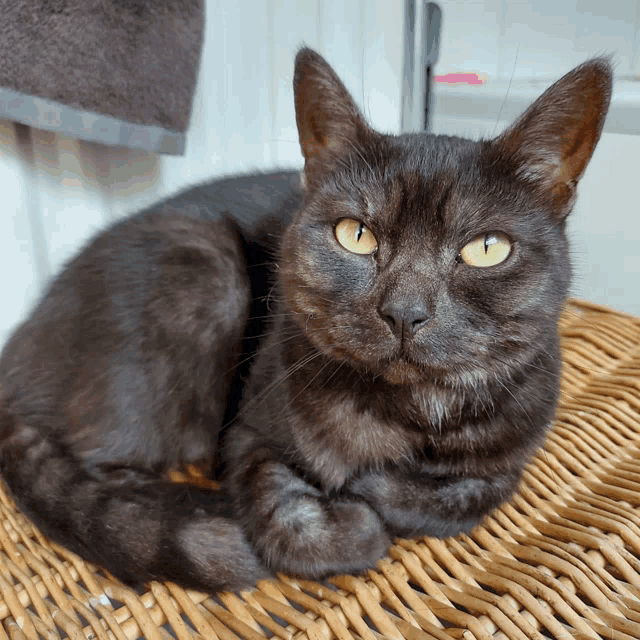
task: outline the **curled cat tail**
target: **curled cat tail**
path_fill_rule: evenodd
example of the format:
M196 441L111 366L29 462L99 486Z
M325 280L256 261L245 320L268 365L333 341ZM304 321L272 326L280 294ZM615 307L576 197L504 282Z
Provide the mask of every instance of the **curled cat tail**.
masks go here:
M224 492L185 484L177 484L131 468L100 468L89 474L60 441L44 429L31 427L11 413L4 402L0 408L0 464L3 476L20 508L47 536L91 562L101 565L125 583L137 584L155 580L170 580L186 587L207 591L235 590L255 584L256 580L269 576L244 538L243 530L231 517L230 500Z

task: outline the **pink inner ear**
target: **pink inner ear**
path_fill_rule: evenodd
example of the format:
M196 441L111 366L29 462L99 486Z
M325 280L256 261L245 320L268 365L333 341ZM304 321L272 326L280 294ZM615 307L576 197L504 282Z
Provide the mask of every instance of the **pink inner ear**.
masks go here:
M590 107L585 109L586 113L579 113L575 115L576 119L567 123L567 134L561 137L560 150L560 160L554 167L551 163L549 178L551 182L553 196L557 206L564 208L571 205L575 196L575 187L577 182L581 177L595 149L599 136L604 117L601 100L593 99L590 103Z
M576 126L577 131L570 137L568 148L563 149L564 163L565 168L563 172L567 182L572 180L576 181L580 178L588 163L596 146L600 131L600 119L594 109L590 109L585 119Z
M305 122L299 122L299 135L303 155L307 159L312 156L317 156L321 148L325 146L325 137L322 132L323 127L317 122L318 114L311 110L305 112Z

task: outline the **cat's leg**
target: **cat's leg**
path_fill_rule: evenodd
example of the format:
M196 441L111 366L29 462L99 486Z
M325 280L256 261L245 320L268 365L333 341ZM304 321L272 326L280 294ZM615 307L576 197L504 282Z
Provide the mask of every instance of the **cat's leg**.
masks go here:
M247 541L242 527L235 519L231 500L225 492L170 482L139 469L101 466L88 473L71 453L55 436L25 425L5 410L0 410L0 457L3 475L12 493L19 498L20 508L51 538L92 562L102 565L124 582L136 584L154 579L174 581L184 586L209 591L241 588L254 585L256 580L270 576Z
M239 239L224 223L214 224L174 215L151 214L127 221L99 236L61 275L29 319L11 339L0 360L0 470L19 506L49 537L130 583L164 578L205 591L243 588L268 575L236 520L229 496L222 491L170 483L164 474L181 463L214 458L230 378L237 359L251 296Z
M244 524L248 537L267 566L274 571L280 571L301 577L317 579L335 573L355 573L373 567L376 561L384 555L390 544L390 540L379 517L365 502L358 500L347 500L327 495L312 485L285 464L274 459L266 446L247 448L241 462L234 463L230 474L229 485L236 500L239 516Z
M364 499L379 514L390 534L400 537L431 536L442 538L468 532L483 520L484 516L508 499L516 490L520 477L520 470L483 477L463 477L457 476L435 477L418 468L410 471L397 469L365 473L349 482L348 492Z

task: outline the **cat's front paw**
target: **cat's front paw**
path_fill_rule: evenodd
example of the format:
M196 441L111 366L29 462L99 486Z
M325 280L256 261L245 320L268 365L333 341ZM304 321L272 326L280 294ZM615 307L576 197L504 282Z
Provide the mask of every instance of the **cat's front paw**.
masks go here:
M339 573L359 573L371 567L386 553L391 541L378 515L366 503L325 500L309 494L291 498L273 513L268 538L262 535L255 540L270 568L275 571L280 571L301 577L317 579Z
M371 507L377 511L377 507L381 502L385 502L393 493L394 489L391 477L383 472L366 472L350 480L346 487L347 494L363 500Z
M397 472L369 472L351 480L347 488L350 493L366 501L379 515L389 532L400 537L432 536L442 538L467 533L483 520L484 516L507 499L517 486L518 475L514 473L488 478L447 476L443 477L420 473L405 473Z

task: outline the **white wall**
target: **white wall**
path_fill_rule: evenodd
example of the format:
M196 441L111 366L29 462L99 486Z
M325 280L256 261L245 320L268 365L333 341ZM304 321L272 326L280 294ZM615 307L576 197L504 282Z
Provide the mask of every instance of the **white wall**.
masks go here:
M640 177L640 3L636 0L539 0L528 2L513 0L437 0L443 11L441 49L436 72L442 74L453 72L475 72L487 77L486 85L436 85L432 123L435 132L480 137L499 132L555 79L588 58L605 53L613 54L616 76L613 99L603 136L578 187L578 198L569 226L574 258L574 295L640 315L640 199L637 194Z
M492 78L527 78L533 75L551 78L557 77L592 56L604 53L615 53L618 75L640 74L640 4L635 0L437 0L443 12L442 40L444 45L439 60L440 72L461 71L474 71L487 74Z
M291 85L294 52L304 42L322 52L338 71L374 125L383 131L399 131L402 68L404 0L273 0L232 3L227 0L208 0L204 51L185 157L175 157L104 147L0 121L0 181L3 207L0 217L0 263L2 303L0 307L0 345L31 306L48 278L95 232L117 218L208 178L259 168L301 166L295 126ZM570 16L580 16L587 0L537 0L537 20L525 3L491 0L483 3L442 0L444 29L438 73L453 70L496 71L499 80L512 72L516 46L529 38L534 48L520 47L516 73L528 78L526 69L538 61L549 78L598 51L618 51L624 73L638 69L638 10L635 0L588 4L597 19L584 25ZM578 294L640 314L640 252L634 240L640 237L640 217L633 188L640 163L639 136L606 133L582 184L574 225ZM496 117L439 113L436 103L436 130L477 135L484 129L492 130ZM573 49L566 44L573 38L579 43ZM627 29L631 9L637 13ZM581 35L587 29L592 35L585 40Z
M185 157L157 156L151 153L104 147L41 131L15 127L12 122L0 121L0 178L2 205L0 220L0 265L2 302L0 306L0 346L34 302L46 281L92 234L119 217L201 181L246 170L302 166L296 132L291 85L294 57L303 42L321 51L336 68L373 123L381 129L398 131L401 66L402 0L357 0L348 2L331 0L256 0L234 3L224 0L207 0L205 41Z

